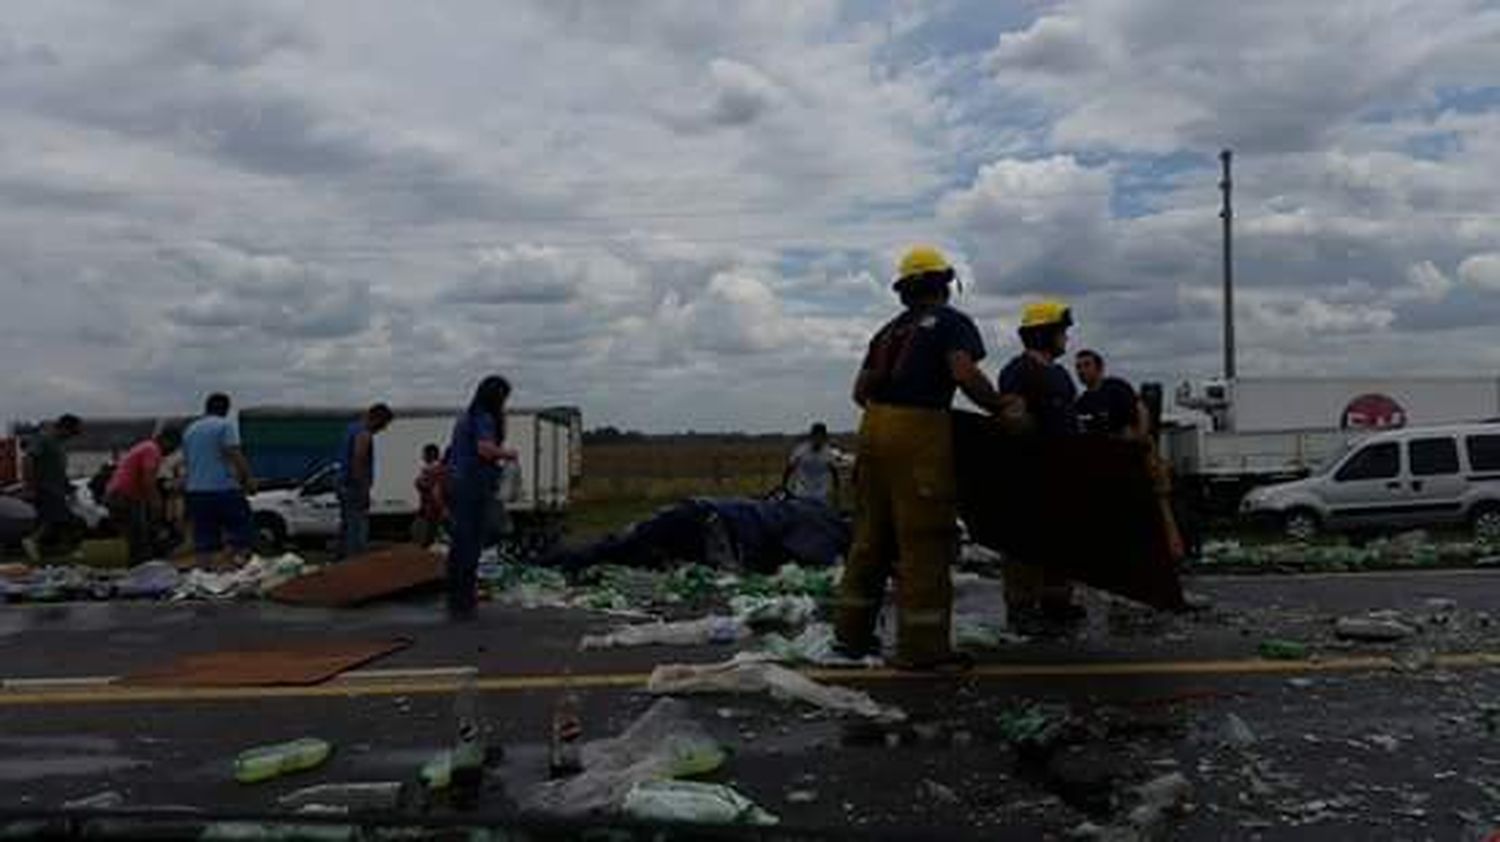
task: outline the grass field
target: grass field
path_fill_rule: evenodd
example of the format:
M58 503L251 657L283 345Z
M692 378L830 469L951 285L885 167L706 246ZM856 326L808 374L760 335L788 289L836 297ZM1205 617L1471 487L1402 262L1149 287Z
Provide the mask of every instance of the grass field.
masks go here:
M787 458L798 439L791 437L771 437L720 441L695 437L662 437L648 440L586 445L584 451L584 478L574 491L568 531L570 540L586 541L645 517L660 507L691 496L761 496L779 487ZM836 445L848 449L853 442L836 441Z

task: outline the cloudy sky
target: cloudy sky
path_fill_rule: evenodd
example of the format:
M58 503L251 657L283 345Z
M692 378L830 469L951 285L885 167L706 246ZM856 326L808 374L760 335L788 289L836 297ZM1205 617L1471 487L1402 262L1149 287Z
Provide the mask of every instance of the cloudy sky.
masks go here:
M958 304L980 320L994 367L1015 350L1014 315L1027 296L1066 295L1081 322L1077 341L1102 349L1120 374L1172 382L1219 368L1217 150L1235 149L1241 373L1490 373L1500 368L1500 5L1460 0L1123 0L879 2L512 0L253 2L49 2L0 5L0 419L72 409L89 415L191 411L206 389L230 389L242 404L455 404L490 369L513 375L520 403L578 403L589 422L647 429L794 429L815 416L850 425L848 388L868 334L893 312L890 269L905 244L930 240L952 251L967 283Z

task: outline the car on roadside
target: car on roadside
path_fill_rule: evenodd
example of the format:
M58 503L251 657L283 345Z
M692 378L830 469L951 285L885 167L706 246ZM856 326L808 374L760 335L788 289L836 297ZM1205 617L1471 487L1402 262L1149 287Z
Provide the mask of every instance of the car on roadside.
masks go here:
M72 512L83 524L89 536L106 536L112 534L113 526L110 520L109 511L101 502L96 500L90 488L89 480L84 477L71 480L74 493L69 505ZM24 486L18 482L0 487L0 496L22 500L26 500Z
M1293 540L1306 541L1321 531L1342 532L1468 525L1477 540L1500 544L1500 423L1405 428L1357 439L1307 478L1252 489L1241 502L1241 514L1248 519L1273 521Z
M320 467L290 487L259 491L249 498L256 535L257 551L265 553L278 552L293 544L330 540L339 537L341 516L338 489L340 463L334 462ZM415 498L384 507L376 506L372 512L372 525L395 535L407 535L416 510ZM499 497L509 505L520 496L519 472L513 468L504 472Z
M249 501L257 536L257 549L267 552L279 550L290 544L315 539L327 540L339 534L340 514L337 487L340 464L330 463L314 471L293 487L262 490L250 496Z

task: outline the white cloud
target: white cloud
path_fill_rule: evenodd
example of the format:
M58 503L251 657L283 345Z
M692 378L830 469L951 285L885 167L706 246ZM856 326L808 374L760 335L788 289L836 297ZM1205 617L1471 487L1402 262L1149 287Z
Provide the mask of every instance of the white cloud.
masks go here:
M895 310L889 282L895 257L911 242L935 241L953 254L968 285L959 303L979 317L994 359L1012 351L1019 304L1039 294L1068 296L1079 316L1079 341L1100 347L1123 374L1172 378L1218 367L1217 149L1235 147L1242 368L1247 371L1468 370L1500 367L1488 328L1500 320L1492 175L1500 161L1500 110L1486 90L1500 40L1500 11L1466 0L1401 5L1082 0L973 13L978 4L653 0L636 3L454 1L440 5L173 0L143 8L60 1L16 6L0 26L0 292L0 351L38 363L0 372L0 415L191 409L206 388L231 388L243 402L457 402L487 370L506 369L528 402L581 402L592 420L658 428L802 428L809 413L849 424L848 381L870 331Z
M1500 253L1485 253L1473 255L1463 260L1458 266L1458 275L1461 282L1468 286L1487 291L1500 291Z

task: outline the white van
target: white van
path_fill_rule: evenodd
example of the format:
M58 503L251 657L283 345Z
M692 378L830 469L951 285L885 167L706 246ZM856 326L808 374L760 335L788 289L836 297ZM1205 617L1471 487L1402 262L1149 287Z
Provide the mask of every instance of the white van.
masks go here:
M1449 426L1408 428L1376 434L1353 442L1308 478L1259 488L1248 493L1240 506L1243 516L1276 519L1292 539L1305 540L1322 528L1330 531L1471 524L1477 540L1500 544L1500 422Z

